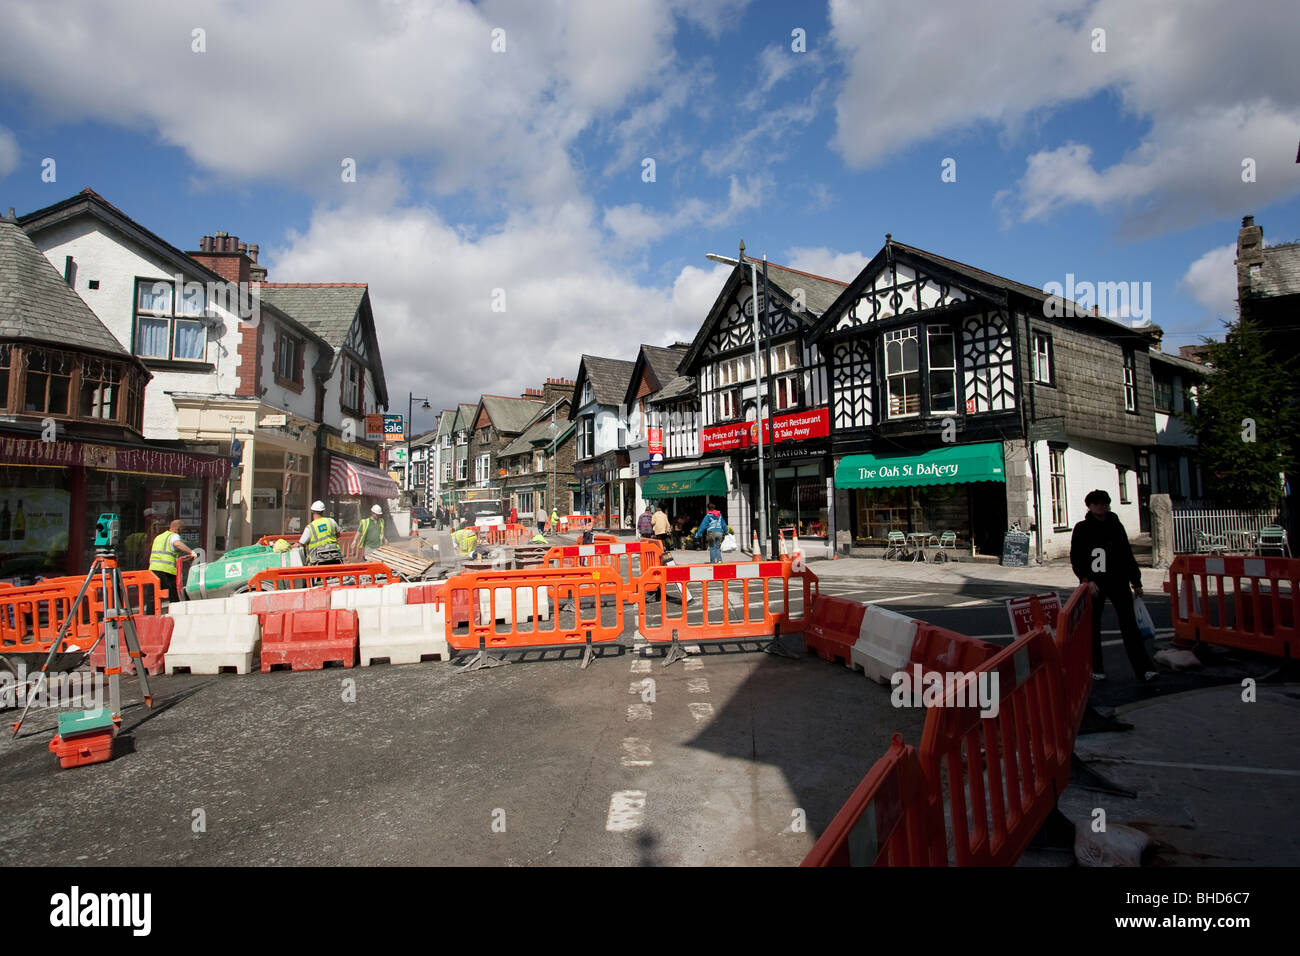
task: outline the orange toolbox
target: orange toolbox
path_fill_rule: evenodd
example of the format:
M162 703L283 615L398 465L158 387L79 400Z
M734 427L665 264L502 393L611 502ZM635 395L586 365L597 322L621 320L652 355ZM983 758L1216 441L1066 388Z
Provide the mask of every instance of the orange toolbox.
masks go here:
M48 746L50 751L58 756L62 768L66 769L106 761L111 758L116 728L109 709L101 708L93 711L81 711L57 714L58 731Z

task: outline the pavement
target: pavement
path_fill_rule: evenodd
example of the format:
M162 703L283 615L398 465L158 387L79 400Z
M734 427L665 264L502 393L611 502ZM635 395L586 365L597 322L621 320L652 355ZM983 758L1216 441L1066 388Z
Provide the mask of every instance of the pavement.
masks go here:
M924 713L890 706L888 688L810 655L793 660L761 653L760 642L702 647L688 660L664 668L660 649L645 646L630 615L622 637L582 671L575 650L529 653L510 666L465 674L444 663L214 677L182 675L151 680L157 705L146 712L133 679L124 679L125 730L113 761L63 772L46 748L54 726L54 711L34 708L21 738L0 741L0 864L159 864L796 865L897 731L918 745ZM1139 684L1129 672L1110 607L1102 618L1108 681L1093 684L1093 706L1132 729L1097 720L1075 748L1093 775L1078 777L1058 803L1065 817L1086 826L1102 808L1108 820L1146 832L1158 844L1147 865L1299 865L1300 838L1287 813L1300 799L1300 686L1268 682L1272 663L1249 655L1203 650L1204 668ZM1069 567L1011 568L976 562L939 566L843 558L809 562L825 592L876 604L1001 644L1011 639L1004 598L1044 590L1071 591ZM1147 601L1161 639L1170 634L1169 605L1157 571L1146 570ZM1022 866L1073 865L1069 849L1027 853ZM101 814L94 828L67 829L90 806L122 809ZM447 534L425 530L446 557L454 554ZM707 552L681 551L680 564L707 560ZM1134 796L1098 793L1098 778Z

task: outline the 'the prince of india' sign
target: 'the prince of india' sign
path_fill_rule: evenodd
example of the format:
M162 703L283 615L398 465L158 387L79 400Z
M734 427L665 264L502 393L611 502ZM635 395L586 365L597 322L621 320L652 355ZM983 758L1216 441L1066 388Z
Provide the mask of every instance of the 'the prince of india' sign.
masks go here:
M795 413L763 420L764 431L762 443L767 444L827 437L829 433L829 409L821 408L810 411ZM701 452L749 448L758 444L758 422L749 421L705 428L700 430Z

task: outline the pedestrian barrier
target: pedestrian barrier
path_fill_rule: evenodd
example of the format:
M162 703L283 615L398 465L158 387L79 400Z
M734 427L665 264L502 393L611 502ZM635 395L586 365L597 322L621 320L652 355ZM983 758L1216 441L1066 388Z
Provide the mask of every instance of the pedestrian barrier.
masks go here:
M611 534L593 534L593 544L618 544L621 540L618 536Z
M399 576L392 568L380 561L349 564L272 568L264 569L253 576L248 585L250 591L271 591L289 588L334 587L353 587L396 582Z
M582 531L594 529L595 523L594 516L586 515L568 515L560 517L560 532L565 533L573 531Z
M448 644L455 649L484 652L505 648L528 648L585 645L616 640L623 631L623 582L610 570L598 568L551 568L505 571L481 571L450 578L439 595L454 611L446 616L445 633ZM459 620L455 608L464 608L465 620Z
M165 672L170 675L185 669L193 674L218 674L229 668L238 674L249 674L260 643L259 618L251 614L240 615L184 614L176 617L171 642L165 657Z
M532 535L527 527L517 524L509 524L504 527L487 527L480 530L479 544L499 546L518 546L526 544Z
M884 608L873 605L867 607L862 620L860 637L852 648L850 663L855 669L860 667L868 678L878 683L891 683L894 674L907 669L915 650L920 622Z
M69 615L76 591L69 591L65 585L45 583L23 588L0 590L0 653L48 654L64 621ZM74 645L88 647L84 637L75 626L64 637L62 650L67 651Z
M641 575L641 593L637 601L639 631L648 642L732 641L757 637L779 638L780 633L803 633L816 596L816 575L807 570L795 572L790 561L762 561L650 567ZM791 589L791 579L801 580L803 586Z
M822 659L831 662L839 661L850 666L854 646L859 640L862 632L867 605L848 599L822 595L815 600L804 629L803 636L806 650L814 652Z
M924 672L966 672L973 671L996 655L1002 649L997 645L967 636L946 628L924 622L917 622L918 626L908 664L919 664Z
M409 586L403 582L345 588L327 588L330 608L339 609L403 605L407 604L406 593Z
M996 716L981 717L980 709L966 700L947 697L942 706L928 708L919 757L931 785L930 796L937 805L947 793L953 851L957 866L1009 866L1016 861L1047 818L1068 781L1073 739L1068 735L1061 684L1061 665L1055 642L1040 628L1007 647L977 669L953 693L963 699L969 692L969 684L984 674L998 674L998 710Z
M445 609L441 604L425 603L412 603L400 606L365 607L357 609L359 658L361 666L369 666L380 660L386 660L391 664L418 663L423 660L435 659L445 661L450 659L450 649L446 639Z
M914 748L904 744L901 734L894 734L889 750L873 766L802 862L802 867L853 866L946 866L944 822L940 805L930 799L928 782Z
M1058 615L1055 631L1055 638L1061 659L1063 692L1069 739L1074 741L1087 709L1092 687L1092 651L1091 634L1094 610L1088 587L1084 583L1075 590Z
M165 615L151 616L134 616L133 621L146 675L162 674L165 669L165 655L169 648L176 619ZM97 671L104 671L107 666L106 641L98 641L88 659L93 669ZM135 674L136 667L124 644L119 649L121 672L125 674Z
M596 567L609 569L618 575L625 585L625 600L636 601L640 593L642 577L648 568L661 566L663 550L661 542L652 540L621 543L602 543L587 545L559 546L549 548L542 563L544 568Z
M1179 644L1201 641L1293 660L1300 659L1300 632L1297 627L1297 595L1300 591L1300 560L1277 557L1241 557L1194 555L1176 555L1163 590L1170 594L1174 630Z
M319 670L330 664L338 664L351 669L355 664L358 652L358 613L352 609L320 610L289 611L268 614L262 636L260 668L264 674L279 666L295 670Z

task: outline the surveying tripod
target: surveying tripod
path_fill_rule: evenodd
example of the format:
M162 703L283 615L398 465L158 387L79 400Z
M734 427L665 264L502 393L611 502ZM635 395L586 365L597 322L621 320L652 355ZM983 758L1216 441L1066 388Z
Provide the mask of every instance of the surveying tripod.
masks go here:
M105 673L109 680L109 708L115 728L121 728L120 702L121 638L125 638L127 651L134 662L146 706L151 708L153 702L130 606L114 550L111 546L97 549L95 558L36 678L34 690L38 690L71 627L76 620L90 588L97 575L104 606L102 632L85 655L91 654L101 641L105 641L106 655ZM13 737L17 735L35 696L29 691L26 704L18 721L12 723Z

